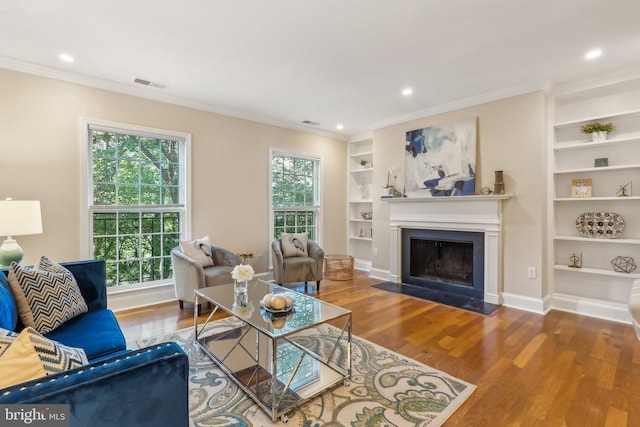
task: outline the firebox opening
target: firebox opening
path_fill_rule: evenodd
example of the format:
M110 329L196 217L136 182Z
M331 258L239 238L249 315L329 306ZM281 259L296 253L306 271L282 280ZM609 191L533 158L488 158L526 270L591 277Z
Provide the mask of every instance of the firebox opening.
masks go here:
M402 229L402 251L401 255L402 271L401 282L437 290L484 299L484 233L442 230Z

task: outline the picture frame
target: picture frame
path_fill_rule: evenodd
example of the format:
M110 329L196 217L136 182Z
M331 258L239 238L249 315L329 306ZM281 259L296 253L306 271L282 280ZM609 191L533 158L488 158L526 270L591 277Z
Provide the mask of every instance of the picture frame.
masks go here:
M592 179L573 179L571 186L571 198L585 198L592 197Z

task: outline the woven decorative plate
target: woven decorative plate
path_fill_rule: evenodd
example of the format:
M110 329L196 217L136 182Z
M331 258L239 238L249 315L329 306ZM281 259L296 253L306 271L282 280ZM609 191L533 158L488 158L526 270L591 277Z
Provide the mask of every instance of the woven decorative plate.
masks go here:
M620 236L625 226L624 218L619 214L606 212L589 212L579 215L576 219L576 227L578 231L582 236L590 238L608 238L610 239L620 237Z

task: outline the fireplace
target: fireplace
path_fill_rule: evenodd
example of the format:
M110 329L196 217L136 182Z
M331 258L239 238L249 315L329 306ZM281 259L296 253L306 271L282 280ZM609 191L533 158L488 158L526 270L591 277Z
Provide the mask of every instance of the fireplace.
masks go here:
M406 228L402 230L401 271L401 279L404 283L441 291L484 299L484 233L443 230L413 229Z
M390 281L400 283L404 281L402 276L404 253L408 249L403 247L403 230L414 229L428 231L447 231L465 232L482 235L483 240L474 245L474 251L483 248L483 256L474 257L473 276L482 275L484 289L482 298L485 302L493 304L502 304L502 296L501 202L510 198L510 195L493 195L487 196L436 197L430 198L395 198L383 199L389 206L390 232L389 236L390 250L390 262L388 276ZM453 283L461 289L468 286ZM481 267L476 267L480 259L483 259ZM450 239L439 239L449 241Z

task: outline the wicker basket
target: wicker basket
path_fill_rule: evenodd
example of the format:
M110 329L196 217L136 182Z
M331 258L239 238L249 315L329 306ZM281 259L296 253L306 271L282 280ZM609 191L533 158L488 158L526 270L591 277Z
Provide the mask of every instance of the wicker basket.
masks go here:
M325 267L324 278L331 280L349 280L353 278L354 266L354 257L347 255L342 255L333 254L325 256Z

